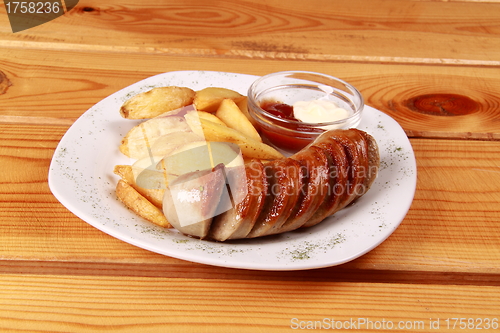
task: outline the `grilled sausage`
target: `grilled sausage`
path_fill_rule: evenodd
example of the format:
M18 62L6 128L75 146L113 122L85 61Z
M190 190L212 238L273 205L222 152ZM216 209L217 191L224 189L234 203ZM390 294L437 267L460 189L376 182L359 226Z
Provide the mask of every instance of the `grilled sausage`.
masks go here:
M203 227L203 232L195 231L196 227L180 228L180 231L194 237L206 238L218 241L225 241L229 239L254 238L291 231L299 228L313 226L352 203L366 193L373 183L377 175L380 162L378 147L374 138L367 133L356 129L332 130L321 134L317 139L302 150L287 158L279 159L263 164L259 161L254 160L246 164L243 173L233 173L229 170L226 174L230 181L242 182L241 187L232 193L232 200L237 199L229 209L225 209L211 220L205 219L199 225ZM211 203L219 202L219 206L228 206L219 187L227 184L218 177L208 189L218 189L209 195ZM174 207L172 203L166 202L164 207ZM188 179L194 179L196 175L188 175ZM165 200L171 200L172 196L165 196ZM192 211L196 211L195 203Z

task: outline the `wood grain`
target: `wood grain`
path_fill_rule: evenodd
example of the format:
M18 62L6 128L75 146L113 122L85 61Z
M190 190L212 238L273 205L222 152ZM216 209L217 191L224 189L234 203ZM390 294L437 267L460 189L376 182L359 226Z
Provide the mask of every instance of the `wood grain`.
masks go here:
M257 331L288 332L312 321L320 321L317 327L327 328L325 322L338 321L359 322L356 331L366 332L372 331L384 321L392 323L396 328L402 321L404 331L430 331L430 319L440 318L439 332L449 331L444 320L448 318L497 318L500 305L500 289L496 287L407 285L403 284L389 284L316 282L301 284L282 281L258 281L138 278L2 275L0 279L0 288L3 300L10 300L0 302L1 326L4 331L24 330L32 332L49 331L53 332L126 331L156 332L161 331L204 332L253 332ZM363 317L367 323L359 327ZM30 309L29 313L23 311L26 307Z
M294 0L178 1L84 0L70 12L50 22L19 33L12 33L4 4L0 4L0 240L0 332L176 331L182 332L281 332L299 329L291 324L317 325L325 320L348 321L363 318L376 323L389 321L414 326L393 331L431 331L430 320L440 318L439 331L451 331L446 318L500 319L500 213L497 206L500 201L500 24L500 0ZM47 181L48 167L58 142L72 123L92 105L126 86L156 74L176 70L210 70L261 75L282 70L307 70L327 73L350 82L361 91L367 104L395 118L410 137L417 158L418 180L413 205L401 225L386 241L369 253L344 265L309 271L281 272L232 269L192 263L146 251L115 239L88 225L59 203L51 193ZM385 331L371 326L356 331Z
M0 7L0 39L4 41L4 46L31 47L50 49L95 50L106 52L148 53L278 59L291 60L300 59L321 61L344 60L346 56L363 61L417 62L424 63L439 61L464 64L468 62L498 67L500 52L498 45L499 31L497 21L500 4L491 2L486 5L474 2L379 0L339 0L334 3L322 0L303 1L297 0L219 1L215 3L197 0L181 5L175 1L151 1L143 3L127 0L102 1L88 0L63 16L49 23L12 35L5 13L5 7Z
M439 272L473 272L479 274L499 273L498 265L500 234L498 203L500 199L500 153L497 142L413 139L412 143L416 154L419 172L417 190L413 204L403 223L389 239L370 253L348 264L343 268L349 269ZM54 149L67 127L49 125L0 125L0 164L12 166L0 174L0 229L0 251L4 260L68 261L72 262L132 264L137 263L170 265L179 264L189 271L190 264L151 253L119 241L95 229L73 215L52 196L47 184L48 168Z
M113 54L104 55L98 52L70 52L37 50L27 53L17 49L10 49L4 54L0 54L0 70L11 83L0 99L0 122L26 122L26 119L12 117L44 117L39 121L32 119L28 120L36 123L51 122L68 125L89 108L102 99L131 84L153 75L174 70L216 70L261 75L276 71L293 69L319 71L342 78L357 87L364 96L366 104L385 112L398 121L411 137L462 138L500 140L500 98L497 93L500 89L500 73L497 68L440 66L436 65L411 65L343 63L332 62L320 64L309 61L293 61L247 60L243 71L239 60L229 60L219 58L148 56L146 61L144 55L130 54L126 56ZM423 113L415 110L414 100L423 96L458 95L471 101L473 106L469 113L450 116ZM39 59L45 59L42 65Z
M378 249L378 256L385 251L398 253L397 259L424 270L431 266L441 266L442 270L454 270L463 265L468 266L470 271L477 269L485 272L490 269L485 267L493 264L500 257L498 223L500 216L498 209L500 186L500 161L498 153L499 144L495 142L475 141L425 140L411 140L416 155L418 171L417 191L411 208L405 220L391 237L391 242L384 243ZM396 250L395 246L401 246L400 250Z
M263 271L227 268L192 263L172 258L164 257L153 264L151 258L143 262L133 262L129 259L119 262L114 258L105 262L86 260L65 261L15 260L10 259L0 262L0 274L9 274L74 276L129 277L144 277L178 279L215 279L269 281L287 281L299 283L316 282L390 283L397 284L488 286L500 287L500 277L497 273L454 272L397 270L363 269L354 264L349 264L319 269L300 271Z

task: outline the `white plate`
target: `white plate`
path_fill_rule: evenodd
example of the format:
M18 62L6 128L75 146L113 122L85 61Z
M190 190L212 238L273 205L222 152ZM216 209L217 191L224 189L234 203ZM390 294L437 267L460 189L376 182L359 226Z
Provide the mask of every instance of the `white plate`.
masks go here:
M249 75L218 72L192 71L180 71L161 74L146 79L121 90L99 102L80 117L62 138L53 156L48 177L50 189L57 199L77 216L98 229L125 242L161 254L194 262L227 267L266 270L295 270L325 267L341 264L357 258L373 249L390 236L403 220L412 202L416 186L416 165L413 150L405 133L396 121L376 109L366 106L359 128L373 135L378 142L381 155L381 168L377 179L368 193L351 206L341 211L314 227L263 238L219 243L189 238L175 231L161 228L141 219L125 208L117 199L114 193L118 177L113 174L113 167L118 164L131 164L130 160L117 150L121 139L136 122L122 118L118 110L125 100L134 95L158 86L176 85L189 87L196 90L209 86L227 87L246 95L248 87L258 77Z

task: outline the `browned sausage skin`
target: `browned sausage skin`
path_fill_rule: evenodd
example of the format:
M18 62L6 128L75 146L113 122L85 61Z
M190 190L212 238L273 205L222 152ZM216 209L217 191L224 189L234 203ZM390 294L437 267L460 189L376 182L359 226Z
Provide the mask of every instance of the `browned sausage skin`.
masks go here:
M266 165L266 173L268 177L269 183L268 195L264 207L253 228L247 236L247 238L252 238L259 237L273 233L280 229L290 215L293 208L297 202L300 182L299 171L300 166L298 162L292 159L286 158L272 161Z
M327 195L325 197L321 206L316 211L312 217L302 226L304 227L309 227L315 225L323 220L337 211L337 207L344 202L347 195L348 180L349 160L342 145L326 136L322 136L314 142L313 146L323 149L328 156L329 160L329 182Z
M380 162L378 147L374 138L367 133L357 129L333 130L321 134L316 140L300 151L290 157L271 161L264 164L256 160L246 163L244 170L244 191L235 194L239 199L230 209L216 216L210 221L204 220L203 232L188 232L194 228L186 228L179 230L191 236L221 241L232 239L252 238L281 233L315 225L353 202L365 194L372 185L377 175ZM226 173L231 177L231 170ZM241 173L233 177L241 177Z
M296 207L286 222L284 223L279 232L291 231L303 226L306 222L310 220L317 210L323 203L329 191L330 185L329 179L330 163L331 159L325 150L311 145L310 149L305 149L290 157L297 160L300 163L303 174L304 180L300 198L296 205Z
M248 216L248 223L241 223L237 230L228 239L236 239L245 238L252 229L263 208L268 190L268 183L262 162L257 160L253 160L245 166L247 172L247 176L249 180L248 192L247 193L252 196L253 200L250 205L251 205Z

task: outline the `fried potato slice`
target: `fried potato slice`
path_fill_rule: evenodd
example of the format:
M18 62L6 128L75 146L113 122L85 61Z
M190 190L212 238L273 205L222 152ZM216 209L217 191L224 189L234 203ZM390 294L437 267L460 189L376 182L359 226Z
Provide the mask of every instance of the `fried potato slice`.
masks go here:
M223 126L227 125L221 120L213 114L208 112L202 111L198 111L194 110L186 113L184 117L192 132L197 135L200 139L204 139L204 135L201 126L200 119L205 119L212 122L219 124Z
M119 200L128 208L136 214L141 217L153 223L162 227L168 228L172 228L171 224L170 224L165 216L161 210L150 202L128 183L124 180L120 179L117 184L116 189L116 194Z
M182 175L190 172L194 172L198 170L212 169L217 165L222 163L229 168L236 168L244 165L243 157L238 145L234 143L224 142L219 142L200 141L189 143L180 147L169 155L163 158L158 165L164 172L169 185Z
M131 158L140 159L149 155L149 150L159 138L170 133L179 132L192 132L184 117L180 116L162 116L150 119L135 126L128 132L122 140L119 150L125 155Z
M281 158L285 157L281 153L272 147L256 140L249 138L240 132L228 127L223 126L200 118L201 125L205 136L206 141L228 142L237 144L240 148L244 158L249 158L264 159L264 160Z
M253 125L243 113L234 101L230 99L224 99L221 103L218 109L214 115L227 125L227 126L240 132L246 136L262 143L262 140L259 134Z
M151 155L164 157L164 156L169 154L180 146L181 146L190 142L198 141L204 138L193 132L186 132L181 132L169 133L158 138L151 147Z
M132 169L134 176L135 184L139 187L146 189L165 189L168 184L166 175L161 168L158 167L158 162L164 157L160 156L149 156L136 161L132 165Z
M122 179L130 184L136 183L135 182L132 167L133 166L127 165L116 165L114 168L113 172L117 175Z
M242 112L252 124L256 129L258 127L257 124L256 120L251 116L248 110L248 99L245 95L240 101L236 102L239 108Z
M199 118L208 120L223 126L227 126L221 119L212 113L207 112L203 111L197 111Z
M196 92L193 103L198 111L204 111L212 113L216 112L222 100L227 99L231 99L235 101L239 101L245 97L232 89L213 87L208 87L203 89Z
M166 189L155 189L143 188L137 185L135 177L132 166L128 165L116 165L114 169L114 173L120 177L121 179L125 181L131 186L140 194L156 207L162 210L163 201L163 197Z
M165 113L166 112L175 110L189 105L193 102L196 92L190 88L173 86L171 86L154 88L146 92L140 93L127 100L122 106L119 113L126 119L143 119L152 118Z

